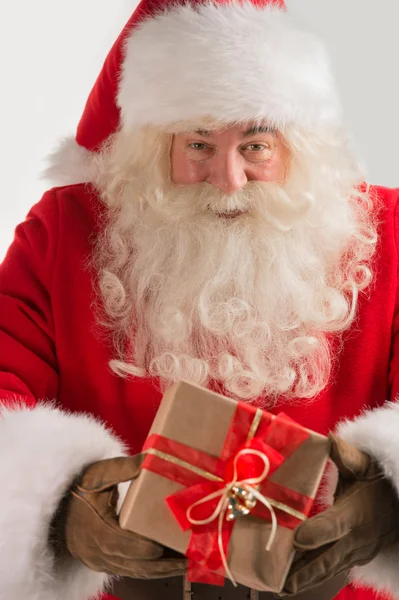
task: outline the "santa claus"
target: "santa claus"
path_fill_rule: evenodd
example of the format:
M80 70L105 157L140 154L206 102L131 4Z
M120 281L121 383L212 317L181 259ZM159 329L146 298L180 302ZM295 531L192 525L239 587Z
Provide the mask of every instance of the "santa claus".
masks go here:
M3 405L0 423L0 531L0 598L7 600L84 600L98 595L117 575L125 577L106 598L149 600L172 597L213 598L212 588L182 588L186 561L156 544L119 528L117 517L117 485L135 478L140 470L140 453L164 390L173 382L183 379L274 411L281 410L306 427L331 436L333 469L330 482L332 506L298 527L295 538L298 553L282 595L309 598L308 591L342 576L339 600L372 600L380 591L399 595L399 406L394 402L399 390L397 206L399 192L367 184L349 140L323 43L291 22L282 1L253 0L221 2L142 0L109 54L88 101L75 138L62 143L47 173L63 186L48 191L20 226L0 270L0 386ZM216 593L221 598L248 598L248 590L227 588ZM272 597L266 593L251 592L251 599ZM160 578L174 576L167 588ZM330 590L311 597L333 597Z

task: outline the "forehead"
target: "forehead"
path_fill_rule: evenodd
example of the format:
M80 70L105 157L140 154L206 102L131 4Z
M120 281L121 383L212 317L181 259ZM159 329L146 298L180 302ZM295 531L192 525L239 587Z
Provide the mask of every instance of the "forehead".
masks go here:
M190 127L190 129L179 133L176 135L189 136L194 134L209 138L220 137L237 137L241 138L264 133L275 135L277 135L277 130L270 124L263 122L259 123L254 121L250 122L235 124L229 124L222 127L212 127L200 125Z

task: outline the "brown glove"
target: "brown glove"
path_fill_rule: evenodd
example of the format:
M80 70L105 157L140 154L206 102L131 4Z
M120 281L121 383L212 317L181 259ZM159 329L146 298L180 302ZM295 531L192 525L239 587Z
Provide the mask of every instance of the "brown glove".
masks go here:
M333 506L300 525L295 532L295 546L299 553L290 571L283 592L278 597L293 596L301 592L308 590L350 570L353 566L366 564L387 546L399 540L399 500L395 491L378 466L368 455L351 446L338 437L331 434L330 438L332 443L331 456L339 471L339 479Z
M150 579L174 576L184 574L186 567L186 559L165 549L160 545L133 533L120 529L116 513L117 484L136 478L140 471L142 455L126 458L121 457L97 462L88 467L71 491L66 500L64 509L57 518L62 528L66 546L72 556L94 571L133 578Z

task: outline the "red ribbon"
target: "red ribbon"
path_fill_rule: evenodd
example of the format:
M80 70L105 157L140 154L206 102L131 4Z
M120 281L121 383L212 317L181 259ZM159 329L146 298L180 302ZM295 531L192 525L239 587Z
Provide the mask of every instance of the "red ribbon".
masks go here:
M218 525L214 522L203 525L193 525L187 518L188 510L192 505L211 494L223 489L232 481L234 460L238 453L245 448L254 449L266 455L270 465L268 477L280 467L299 447L309 436L309 432L281 413L276 417L262 410L260 421L252 439L247 440L258 409L243 403L238 403L219 458L213 456L165 437L153 434L146 441L143 450L148 452L155 451L161 453L164 457L148 453L142 467L185 486L183 489L166 498L166 502L183 530L191 529L192 533L186 555L189 559L188 576L190 581L223 586L225 574L221 553L218 543ZM286 505L307 517L314 500L289 488L273 483L267 477L258 488L260 494L273 501ZM241 453L237 465L238 479L242 480L259 477L264 468L264 464L256 453ZM218 500L214 499L197 505L191 512L196 521L205 519L215 510ZM279 525L292 530L302 521L276 507L275 512ZM228 553L228 546L235 522L224 520L222 530L222 540L225 557ZM251 515L270 522L270 511L259 501L251 511ZM201 473L190 470L190 465L215 476L216 481L211 481ZM164 455L169 455L189 464L186 468L167 459Z

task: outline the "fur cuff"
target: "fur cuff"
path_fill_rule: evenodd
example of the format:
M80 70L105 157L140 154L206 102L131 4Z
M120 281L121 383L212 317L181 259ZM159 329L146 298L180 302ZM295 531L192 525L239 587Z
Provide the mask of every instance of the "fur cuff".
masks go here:
M365 451L377 460L387 476L392 482L399 494L399 404L393 403L388 403L383 407L366 412L354 421L347 421L340 424L337 430L338 434L349 443ZM383 551L372 561L365 566L353 568L352 577L354 586L370 587L379 592L393 594L399 598L399 543Z
M20 407L14 410L2 409L0 416L0 478L1 484L0 507L0 598L13 600L83 600L93 597L105 588L108 578L105 574L95 573L71 557L61 564L57 563L48 542L50 524L60 502L74 478L87 465L98 460L123 455L125 450L122 443L93 418L85 415L68 414L48 405L41 405L33 409Z

